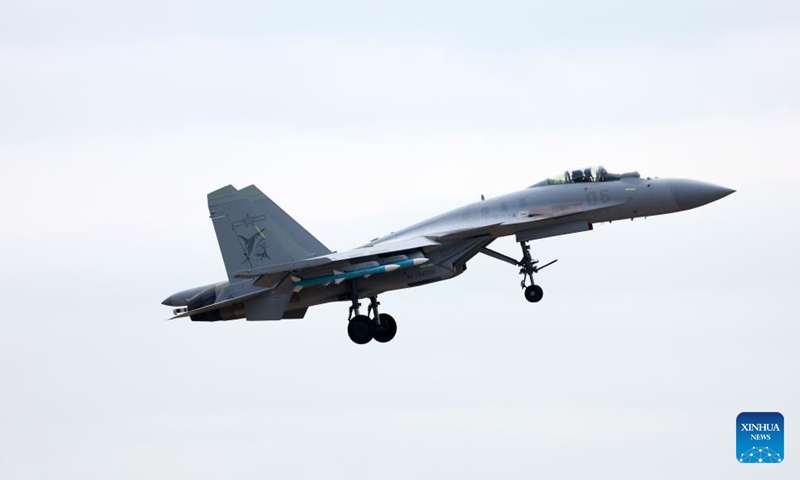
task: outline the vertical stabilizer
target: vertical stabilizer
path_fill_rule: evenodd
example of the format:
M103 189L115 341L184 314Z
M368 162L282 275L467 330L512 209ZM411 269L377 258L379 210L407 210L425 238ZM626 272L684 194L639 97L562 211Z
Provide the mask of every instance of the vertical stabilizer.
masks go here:
M252 185L240 190L229 185L208 194L208 206L228 276L232 277L235 273L259 267L306 259L332 252L257 188Z

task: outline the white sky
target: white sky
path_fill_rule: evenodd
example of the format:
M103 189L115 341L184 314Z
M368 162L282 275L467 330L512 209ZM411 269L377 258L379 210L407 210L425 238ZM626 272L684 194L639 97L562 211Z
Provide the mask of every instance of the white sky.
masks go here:
M656 1L652 2L402 2L131 2L7 0L0 5L0 198L6 207L0 253L0 286L5 312L0 339L0 478L388 478L587 478L750 478L753 468L768 468L770 478L797 478L800 355L797 304L800 232L796 219L800 143L800 4L793 2ZM202 324L163 321L171 313L158 302L175 291L225 278L205 203L205 193L226 184L256 184L332 249L343 250L469 201L525 187L558 171L591 164L653 176L703 179L739 190L720 202L682 214L599 226L592 232L534 243L535 257L561 260L536 278L546 289L541 305L524 301L515 269L485 257L475 258L466 274L450 282L383 295L381 308L397 317L400 332L391 344L356 347L346 338L346 304L317 306L301 321ZM743 467L735 462L735 418L742 411L781 411L787 420L786 464L770 467ZM494 247L517 256L513 240L501 240Z

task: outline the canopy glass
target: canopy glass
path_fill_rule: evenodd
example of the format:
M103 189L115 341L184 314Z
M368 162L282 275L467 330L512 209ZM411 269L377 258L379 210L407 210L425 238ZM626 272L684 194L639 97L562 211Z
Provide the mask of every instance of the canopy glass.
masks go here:
M602 166L594 166L570 171L566 171L562 174L553 176L531 186L534 187L566 184L573 183L578 183L601 182L619 180L620 176L610 173Z

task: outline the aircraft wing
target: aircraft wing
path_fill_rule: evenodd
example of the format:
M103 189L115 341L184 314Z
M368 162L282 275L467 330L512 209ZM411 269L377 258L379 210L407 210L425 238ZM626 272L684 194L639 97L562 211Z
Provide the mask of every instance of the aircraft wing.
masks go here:
M316 277L337 270L341 270L353 265L359 264L418 250L423 250L441 246L440 242L426 236L420 236L412 238L386 242L360 247L346 252L329 254L296 261L270 265L265 267L237 272L235 276L239 278L257 278L253 285L272 289L289 271L294 276L301 278Z
M367 245L340 253L334 252L301 260L273 264L262 267L248 269L237 272L232 276L239 278L256 278L253 284L258 287L273 288L289 273L294 277L303 279L322 276L337 270L345 270L349 267L383 259L417 251L423 252L440 247L443 243L477 237L491 234L495 229L525 224L534 230L541 221L543 226L577 217L595 209L612 207L616 205L607 203L594 207L588 207L580 203L575 204L535 209L508 220L493 219L482 225L456 226L434 231L421 235Z

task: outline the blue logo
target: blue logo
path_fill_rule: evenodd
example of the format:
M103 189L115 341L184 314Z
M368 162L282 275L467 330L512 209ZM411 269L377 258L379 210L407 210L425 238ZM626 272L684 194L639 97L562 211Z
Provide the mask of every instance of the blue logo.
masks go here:
M778 412L744 412L739 414L736 421L737 425L737 460L741 463L782 463L784 459L784 417Z

